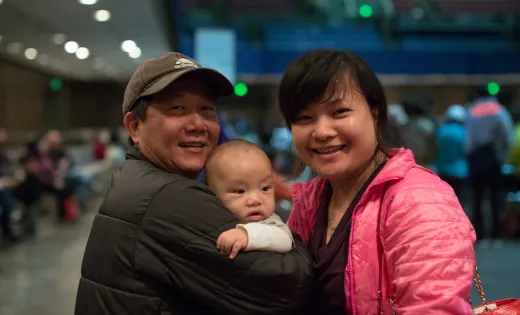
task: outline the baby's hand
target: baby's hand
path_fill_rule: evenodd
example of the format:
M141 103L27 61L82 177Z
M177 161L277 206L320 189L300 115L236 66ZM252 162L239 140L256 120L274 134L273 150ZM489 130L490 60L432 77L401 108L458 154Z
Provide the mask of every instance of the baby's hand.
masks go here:
M237 255L240 250L247 248L248 242L248 235L246 230L239 228L235 228L222 233L219 237L217 241L217 248L223 253L229 254L229 259L234 259Z

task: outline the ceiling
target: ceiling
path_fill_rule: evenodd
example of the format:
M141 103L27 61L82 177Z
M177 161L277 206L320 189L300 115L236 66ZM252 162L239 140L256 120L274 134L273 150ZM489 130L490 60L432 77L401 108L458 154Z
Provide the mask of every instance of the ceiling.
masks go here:
M81 5L78 0L0 0L0 59L7 59L55 75L82 80L112 80L123 81L128 79L142 61L159 55L171 49L167 37L163 0L99 0L93 5ZM90 53L87 59L79 60L76 55L67 53L63 44L58 45L52 41L55 34L64 34L67 41L75 41L82 47L86 47ZM141 50L141 57L133 59L120 48L124 40L133 40ZM94 12L102 9L111 12L110 21L98 22L93 18ZM37 56L32 61L26 58L25 53L28 48L37 49Z

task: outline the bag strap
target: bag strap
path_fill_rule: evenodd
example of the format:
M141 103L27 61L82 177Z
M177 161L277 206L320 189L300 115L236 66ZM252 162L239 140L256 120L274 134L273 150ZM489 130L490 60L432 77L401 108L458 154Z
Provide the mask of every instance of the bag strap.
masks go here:
M480 298L483 305L487 304L487 301L483 287L480 276L477 266L475 266L474 274L473 277L473 281L475 284L478 293ZM471 305L472 305L471 294L471 292L468 296L468 300L470 304ZM486 310L489 311L489 310L486 305Z

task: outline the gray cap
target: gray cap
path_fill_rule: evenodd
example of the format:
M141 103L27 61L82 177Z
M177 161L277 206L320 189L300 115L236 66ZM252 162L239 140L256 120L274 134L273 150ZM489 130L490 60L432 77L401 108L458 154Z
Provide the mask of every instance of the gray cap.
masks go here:
M226 96L232 94L234 89L232 83L223 75L219 72L213 69L203 67L193 59L177 52L168 52L158 57L147 60L139 66L132 76L125 90L124 99L122 108L123 114L129 112L139 98L157 93L183 76L188 73L196 74L202 80L208 83L216 96Z

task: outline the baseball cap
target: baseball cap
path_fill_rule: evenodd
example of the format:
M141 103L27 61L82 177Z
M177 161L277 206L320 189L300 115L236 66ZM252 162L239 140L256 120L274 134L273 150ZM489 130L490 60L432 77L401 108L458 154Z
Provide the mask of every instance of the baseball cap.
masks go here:
M452 104L454 105L449 106L446 112L446 118L454 120L461 122L464 122L467 116L467 112L466 108L461 105L457 104Z
M193 59L177 52L168 52L156 58L146 60L139 66L130 79L125 91L122 109L124 114L130 111L138 99L144 96L149 96L157 93L161 91L166 87L190 72L210 85L216 97L229 95L233 93L233 85L224 75L213 69L203 67Z

